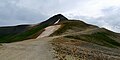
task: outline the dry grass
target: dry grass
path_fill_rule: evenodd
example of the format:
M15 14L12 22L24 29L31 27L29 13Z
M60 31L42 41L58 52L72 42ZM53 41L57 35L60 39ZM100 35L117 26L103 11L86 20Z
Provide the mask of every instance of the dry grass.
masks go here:
M83 31L89 29L99 28L97 26L91 25L79 20L69 20L69 21L61 23L62 26L56 31L52 34L49 36L53 36L67 34L77 32Z
M94 50L90 50L86 48L84 48L78 47L84 43L81 43L80 41L64 38L57 38L52 41L51 42L54 47L53 50L55 50L56 59L57 58L60 60L116 60L118 59L112 56L108 55L107 55L103 53L99 52L101 51Z

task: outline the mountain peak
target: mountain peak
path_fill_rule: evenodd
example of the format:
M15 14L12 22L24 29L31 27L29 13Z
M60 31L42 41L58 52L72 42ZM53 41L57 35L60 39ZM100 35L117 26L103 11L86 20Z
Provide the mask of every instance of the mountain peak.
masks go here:
M62 14L58 14L55 16L64 16Z
M47 20L39 24L44 24L51 25L56 24L61 22L68 21L68 19L64 16L62 14L59 14L55 15L51 17Z
M52 17L58 17L56 16L67 18L63 15L61 14L57 14Z
M54 19L59 20L57 19L64 20L68 20L66 17L61 14L56 14L58 15L55 15L49 19Z

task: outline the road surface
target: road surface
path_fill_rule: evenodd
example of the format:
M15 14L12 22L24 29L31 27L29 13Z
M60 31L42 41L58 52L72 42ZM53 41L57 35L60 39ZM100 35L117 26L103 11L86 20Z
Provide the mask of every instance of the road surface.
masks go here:
M5 44L2 45L4 46L0 47L0 60L57 60L53 58L54 56L54 55L52 51L53 51L51 46L49 42L49 41L53 39L54 38L46 37L45 38L33 39L24 41L11 43Z

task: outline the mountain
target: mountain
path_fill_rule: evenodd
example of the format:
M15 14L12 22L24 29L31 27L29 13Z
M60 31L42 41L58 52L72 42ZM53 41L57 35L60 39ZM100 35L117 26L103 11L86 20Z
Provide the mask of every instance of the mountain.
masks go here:
M38 38L36 37L40 35L43 30L44 32L44 28L45 28L51 25L54 25L56 21L57 22L59 19L59 23L66 21L68 21L68 19L62 15L60 14L58 14L54 16L43 22L37 24L33 26L31 25L22 25L14 26L4 27L0 27L0 43L6 43L20 41L28 39Z
M86 23L80 20L72 20L68 19L64 16L62 14L58 14L48 19L47 20L37 24L31 25L32 24L26 25L11 26L5 27L0 27L0 43L11 43L10 45L14 45L15 44L11 42L16 42L15 45L19 43L20 41L24 41L20 43L27 45L26 44L30 45L28 44L30 43L24 43L28 40L32 41L30 44L31 47L36 46L34 45L35 43L38 48L41 39L43 43L45 41L42 40L50 40L49 43L52 44L52 49L56 52L54 53L59 60L77 60L81 59L88 60L119 60L120 58L120 34L118 33L116 33L106 29L107 28L101 28L97 26L89 24ZM48 44L48 42L45 42L45 44ZM34 40L36 41L38 42L34 42ZM43 51L45 52L44 49ZM38 49L37 47L36 49ZM33 42L33 45L32 43ZM44 44L42 45L43 46Z

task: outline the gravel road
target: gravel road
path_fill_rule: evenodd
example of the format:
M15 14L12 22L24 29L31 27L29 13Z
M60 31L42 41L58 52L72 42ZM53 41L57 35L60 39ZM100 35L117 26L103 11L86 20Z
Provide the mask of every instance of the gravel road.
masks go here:
M49 45L49 41L53 39L54 38L46 37L44 38L34 39L18 42L5 44L4 43L2 47L0 47L0 60L57 60L53 58L54 56L54 54L52 52L52 48L50 44Z

